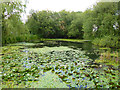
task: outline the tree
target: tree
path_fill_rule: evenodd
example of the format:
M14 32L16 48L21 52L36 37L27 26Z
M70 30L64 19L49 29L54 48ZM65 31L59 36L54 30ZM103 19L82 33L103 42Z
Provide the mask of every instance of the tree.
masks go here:
M44 11L40 11L36 12L34 10L26 23L28 26L32 34L36 34L40 37L47 38L64 38L66 37L67 39L67 35L69 27L70 26L73 19L74 18L70 15L72 15L71 13L64 10L59 12L46 11L42 10Z
M95 23L95 19L93 13L94 12L90 9L86 10L83 14L83 19L84 17L83 22L83 27L82 31L84 32L83 38L86 39L93 39L94 35L93 37L93 26Z
M82 18L82 12L77 13L79 12L75 13L74 15L74 18L71 22L70 27L69 25L69 30L67 35L69 36L67 37L73 38L77 38L82 39L83 37L83 33L82 29L83 23L83 18L82 20L83 16Z
M28 33L28 29L25 27L20 18L21 18L20 16L20 12L21 14L24 10L25 5L20 4L23 2L16 0L17 1L13 0L15 1L4 2L0 3L2 7L2 42L3 44L17 42L17 40L19 40L21 41L20 38L23 34L27 34ZM18 38L19 36L19 39ZM24 41L24 38L23 39Z
M85 40L86 38L90 38L93 39L97 37L99 38L105 36L103 35L107 35L115 33L113 29L113 26L114 24L117 20L117 16L115 15L117 10L117 3L113 2L98 2L97 4L93 6L93 9L89 9L84 12L84 21L83 26L84 36ZM94 24L97 28L97 29L95 32L94 29Z

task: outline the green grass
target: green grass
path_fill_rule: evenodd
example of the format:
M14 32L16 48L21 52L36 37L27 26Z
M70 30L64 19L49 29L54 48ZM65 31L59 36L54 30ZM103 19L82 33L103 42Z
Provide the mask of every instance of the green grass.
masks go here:
M111 48L105 47L101 48L98 49L102 50L109 50Z
M74 42L80 42L89 41L91 40L86 40L74 39L41 39L41 41L50 41L48 40L53 41L61 41Z

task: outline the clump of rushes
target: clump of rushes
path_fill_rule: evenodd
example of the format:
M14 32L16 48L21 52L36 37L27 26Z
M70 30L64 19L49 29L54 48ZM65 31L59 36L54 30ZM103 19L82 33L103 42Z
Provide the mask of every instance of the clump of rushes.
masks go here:
M114 65L114 66L118 65L120 61L119 52L117 51L113 51L111 52L110 50L106 50L108 51L104 51L103 54L102 52L99 58L99 60L95 60L95 62L100 63L107 63L109 65Z

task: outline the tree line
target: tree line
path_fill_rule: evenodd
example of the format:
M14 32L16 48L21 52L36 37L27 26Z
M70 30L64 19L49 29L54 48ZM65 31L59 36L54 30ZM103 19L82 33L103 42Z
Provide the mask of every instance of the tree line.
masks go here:
M31 15L28 18L28 22L27 20L26 24L28 27L32 35L33 34L40 36L38 37L45 38L80 38L81 40L83 33L82 35L83 30L82 32L82 26L83 22L81 17L82 13L83 12L71 12L63 10L59 12L46 11L44 10L42 11L31 11Z
M55 12L47 10L39 11L31 10L30 14L28 17L28 19L25 24L22 22L20 18L21 18L20 13L24 12L24 7L26 7L26 6L21 4L21 2L15 1L10 1L12 2L7 2L1 3L2 5L2 42L3 44L10 43L25 41L29 41L33 39L48 38L66 38L83 39L92 40L93 44L102 46L115 47L119 47L120 45L120 27L119 25L120 21L119 17L120 13L118 2L99 2L95 4L92 8L90 8L83 12L80 11L76 12L72 11L72 12L64 10L57 12Z

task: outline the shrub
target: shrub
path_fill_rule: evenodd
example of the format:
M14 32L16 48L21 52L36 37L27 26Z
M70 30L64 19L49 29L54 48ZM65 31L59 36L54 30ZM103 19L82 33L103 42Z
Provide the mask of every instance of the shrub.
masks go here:
M99 45L99 43L100 39L98 38L95 39L91 42L95 45Z
M93 44L96 45L102 46L113 47L120 47L119 38L120 37L112 36L105 36L101 38L97 38L92 41Z

